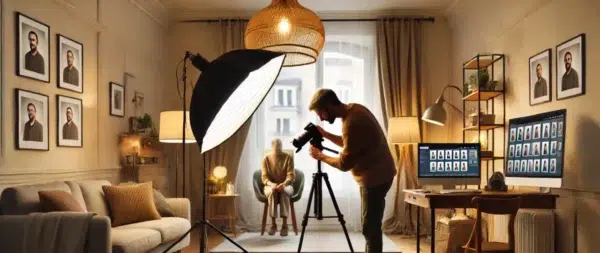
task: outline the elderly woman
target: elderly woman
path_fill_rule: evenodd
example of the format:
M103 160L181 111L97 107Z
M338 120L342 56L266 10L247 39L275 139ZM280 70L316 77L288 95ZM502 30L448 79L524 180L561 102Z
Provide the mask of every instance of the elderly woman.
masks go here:
M287 219L290 207L290 197L294 192L292 185L295 179L295 174L292 156L282 151L281 141L275 138L272 142L272 151L265 156L262 162L262 181L265 185L264 192L268 199L268 212L273 221L268 234L273 236L277 231L276 219L280 216L283 224L280 233L281 236L287 236L288 232ZM278 213L277 204L280 208Z

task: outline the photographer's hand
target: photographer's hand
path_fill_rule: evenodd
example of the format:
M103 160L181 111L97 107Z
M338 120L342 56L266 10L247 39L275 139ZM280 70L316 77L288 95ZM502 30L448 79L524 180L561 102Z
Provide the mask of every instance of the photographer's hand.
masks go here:
M343 141L341 137L328 132L322 128L323 127L316 125L317 128L320 133L324 138L329 140L340 147L344 146L343 145Z
M309 151L310 156L317 160L322 160L322 158L324 155L322 152L322 151L315 147L311 144Z

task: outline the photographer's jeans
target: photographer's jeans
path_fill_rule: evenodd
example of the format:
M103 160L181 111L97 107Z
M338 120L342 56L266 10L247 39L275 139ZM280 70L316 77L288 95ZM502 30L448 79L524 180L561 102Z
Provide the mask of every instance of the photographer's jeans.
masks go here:
M365 253L382 253L382 238L383 234L382 229L382 222L385 205L385 197L391 186L393 181L373 187L368 188L364 187L361 187L362 215L362 232L366 241Z

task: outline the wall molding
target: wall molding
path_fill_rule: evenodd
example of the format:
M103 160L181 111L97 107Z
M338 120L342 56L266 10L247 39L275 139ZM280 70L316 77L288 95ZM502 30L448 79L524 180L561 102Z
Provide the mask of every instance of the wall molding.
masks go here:
M0 189L12 186L34 184L57 181L82 180L95 179L105 179L113 183L119 181L121 170L120 168L112 168L110 169L82 170L78 171L63 171L41 172L38 171L32 172L4 173L0 174L2 178L2 182L0 185Z
M157 23L164 29L168 28L169 20L169 12L162 2L158 0L130 0L128 1L134 5L148 16Z
M54 3L61 7L71 16L88 24L92 27L98 32L102 32L106 30L107 28L104 24L100 23L97 19L99 17L92 17L86 16L77 12L76 10L76 6L69 1L67 0L54 0Z

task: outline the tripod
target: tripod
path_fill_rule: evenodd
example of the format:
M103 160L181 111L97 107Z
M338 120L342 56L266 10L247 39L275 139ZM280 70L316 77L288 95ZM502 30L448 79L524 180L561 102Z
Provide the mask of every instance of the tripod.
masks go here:
M315 218L318 220L322 220L325 218L338 218L345 234L351 252L354 253L352 245L345 225L345 220L344 220L336 200L329 181L327 173L323 173L321 167L322 163L319 159L317 173L313 173L313 179L306 211L303 219L302 228L303 226L297 253L300 253L302 246L307 224L308 224L308 218ZM333 203L337 216L323 216L322 211L322 185L323 179L324 179ZM313 138L310 143L321 150L326 150L337 154L338 152L323 146L322 143L323 139ZM311 205L314 196L314 216L309 216Z

